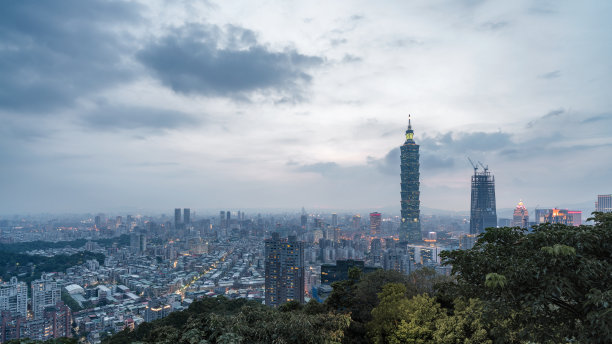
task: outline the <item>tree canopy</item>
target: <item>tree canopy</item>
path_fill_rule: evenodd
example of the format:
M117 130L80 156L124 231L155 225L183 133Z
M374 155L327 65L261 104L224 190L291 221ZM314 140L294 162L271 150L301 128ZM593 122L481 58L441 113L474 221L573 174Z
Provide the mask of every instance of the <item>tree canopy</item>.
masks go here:
M149 323L142 324L133 331L125 330L103 341L106 344L139 342L156 343L294 343L308 344L323 343L340 343L351 319L346 315L335 314L325 311L308 313L303 311L305 307L290 305L283 311L267 307L253 301L247 301L243 299L229 300L223 297L202 299L193 303L188 310L171 313L168 317Z
M545 343L559 343L573 340L583 343L612 343L612 289L612 214L594 213L595 225L574 227L560 224L546 224L535 226L532 233L520 228L489 228L479 238L473 249L462 251L448 251L441 254L444 263L452 265L458 283L446 284L445 292L452 297L472 297L481 299L485 304L485 311L496 324L491 323L491 332L495 338L513 338Z

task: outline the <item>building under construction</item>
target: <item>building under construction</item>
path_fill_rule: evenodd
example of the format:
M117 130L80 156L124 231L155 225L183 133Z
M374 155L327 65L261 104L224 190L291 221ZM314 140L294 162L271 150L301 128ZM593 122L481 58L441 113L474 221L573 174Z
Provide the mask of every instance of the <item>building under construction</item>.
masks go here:
M497 227L496 203L495 194L495 184L494 177L488 169L488 167L479 163L483 170L482 172L478 171L478 167L470 160L474 169L474 174L471 179L471 205L470 228L470 234L478 234L484 232L484 228Z

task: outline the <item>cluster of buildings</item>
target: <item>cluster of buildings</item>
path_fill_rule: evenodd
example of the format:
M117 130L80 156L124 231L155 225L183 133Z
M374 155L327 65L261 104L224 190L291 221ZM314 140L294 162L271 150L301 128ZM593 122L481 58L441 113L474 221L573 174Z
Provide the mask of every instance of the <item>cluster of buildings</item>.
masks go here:
M10 281L0 284L0 341L3 342L15 339L29 338L43 341L56 338L71 337L72 321L71 311L61 300L61 291L56 282L47 275L43 275L42 278L31 283L31 299L28 303L28 287L26 283L18 281L16 277L12 277ZM31 307L31 314L27 313L29 303Z
M495 200L495 180L487 166L473 167L470 215L442 216L422 216L420 212L419 149L410 120L401 152L400 216L387 216L374 211L363 217L359 214L308 214L303 208L301 214L285 214L246 216L245 212L225 210L208 217L197 218L190 208L175 208L173 217L120 216L109 218L102 214L83 220L54 220L39 227L24 221L8 230L0 225L1 238L6 242L25 241L40 239L51 241L88 239L83 248L32 249L29 254L48 256L85 250L105 254L104 262L91 260L58 272L46 274L29 285L15 277L0 284L0 342L25 338L44 340L61 337L80 336L90 343L99 343L104 336L167 316L171 312L184 309L199 298L221 295L231 298L248 298L276 307L290 301L304 302L311 298L322 301L331 293L331 283L349 278L349 269L356 267L367 273L380 269L393 270L408 273L424 267L434 268L440 274L450 274L450 267L440 266L440 253L445 250L472 248L477 238L487 227L514 226L527 228L544 222L581 225L582 212L563 209L536 209L532 218L522 200L516 207L511 219L498 219ZM598 211L612 211L611 195L599 195L596 207ZM130 240L121 244L111 242L122 235Z

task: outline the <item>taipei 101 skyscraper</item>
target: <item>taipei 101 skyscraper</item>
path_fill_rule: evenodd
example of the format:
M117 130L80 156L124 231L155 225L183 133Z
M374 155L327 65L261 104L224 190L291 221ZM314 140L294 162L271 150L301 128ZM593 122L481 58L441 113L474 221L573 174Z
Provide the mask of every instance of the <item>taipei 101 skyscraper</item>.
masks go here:
M419 147L414 140L414 133L412 129L409 115L409 123L406 132L406 141L401 147L401 213L400 240L402 243L419 241L422 240L421 234L420 213L420 202L419 198L420 194L420 184L419 180L420 176L419 169Z

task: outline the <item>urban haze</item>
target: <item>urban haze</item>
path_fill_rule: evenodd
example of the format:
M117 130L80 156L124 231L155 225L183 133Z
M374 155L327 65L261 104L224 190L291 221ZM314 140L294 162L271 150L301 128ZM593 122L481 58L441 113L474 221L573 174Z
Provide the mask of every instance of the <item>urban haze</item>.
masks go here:
M612 2L447 0L425 1L219 1L65 0L61 1L2 1L0 12L0 343L31 339L46 344L69 343L461 343L610 343L612 208L612 102L609 91L612 80Z

